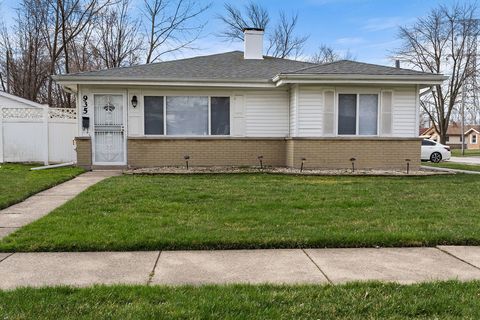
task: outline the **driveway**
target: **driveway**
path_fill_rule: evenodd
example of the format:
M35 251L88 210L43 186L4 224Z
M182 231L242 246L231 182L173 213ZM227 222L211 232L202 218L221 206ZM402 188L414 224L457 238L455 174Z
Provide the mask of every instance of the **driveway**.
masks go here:
M480 165L480 157L476 156L464 157L453 157L453 155L449 161L448 159L448 162L452 162L465 164L476 165Z

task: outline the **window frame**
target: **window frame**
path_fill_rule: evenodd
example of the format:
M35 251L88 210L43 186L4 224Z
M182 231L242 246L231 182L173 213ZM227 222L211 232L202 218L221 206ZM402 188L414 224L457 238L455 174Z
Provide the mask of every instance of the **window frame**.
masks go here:
M142 103L143 105L142 116L145 117L144 102L145 104L145 97L163 97L163 134L145 134L145 127L143 127L143 135L150 137L190 137L194 138L209 137L230 137L232 134L232 95L228 94L207 94L187 93L175 93L171 92L163 94L159 93L151 93L149 92L142 95ZM208 97L208 133L205 135L167 135L167 97ZM229 117L230 135L211 135L211 98L213 97L229 98ZM143 119L143 123L146 121Z
M478 137L476 133L475 133L471 135L471 144L477 144L478 142ZM475 143L474 140L474 136L475 138Z
M344 91L337 91L335 99L335 133L337 137L380 137L380 132L381 106L381 91L365 90L346 90ZM360 95L377 95L377 121L376 134L372 135L359 135L360 110ZM346 94L356 95L356 130L356 134L339 134L339 101L340 95L344 95Z

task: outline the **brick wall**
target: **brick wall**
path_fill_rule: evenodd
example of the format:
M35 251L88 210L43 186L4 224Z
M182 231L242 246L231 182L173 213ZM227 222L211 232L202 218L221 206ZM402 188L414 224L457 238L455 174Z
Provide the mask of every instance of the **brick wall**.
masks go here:
M91 141L90 137L76 137L75 140L76 144L77 162L77 166L83 167L84 168L88 170L90 170L92 165L92 154Z
M276 138L204 138L200 139L184 138L136 138L130 137L128 141L128 166L133 167L175 166L185 164L184 155L190 155L189 164L193 166L253 166L258 165L258 156L262 154L264 164L270 166L279 166L300 167L302 157L306 158L305 168L317 168L334 169L351 168L350 158L356 158L355 164L357 169L404 169L406 165L405 159L411 159L411 170L419 170L420 162L420 139L384 138ZM77 138L77 159L78 165L87 168L91 168L91 142L89 138Z
M128 165L132 167L170 166L185 165L184 155L190 155L189 164L193 166L251 166L258 165L258 156L262 154L264 164L271 166L285 166L286 161L285 157L286 143L285 139L253 138L218 138L196 139L175 139L161 138L157 139L147 138L128 138Z
M405 159L411 159L410 166L413 171L419 169L420 163L420 150L421 146L420 139L393 139L374 138L370 139L358 138L353 139L339 138L326 139L292 138L287 141L287 166L292 167L300 167L301 163L301 158L306 158L304 168L324 168L326 169L351 168L351 158L356 158L355 164L356 168L363 169L402 169L406 167L406 163Z

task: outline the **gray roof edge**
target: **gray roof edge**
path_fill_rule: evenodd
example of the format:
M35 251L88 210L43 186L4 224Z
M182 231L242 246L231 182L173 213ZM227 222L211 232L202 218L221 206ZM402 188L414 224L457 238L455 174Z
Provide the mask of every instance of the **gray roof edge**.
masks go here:
M225 82L240 83L248 82L257 83L267 83L272 82L272 78L268 78L262 79L263 78L228 79L195 78L138 78L140 77L132 78L119 77L103 76L80 76L65 74L67 75L55 75L51 78L58 82L64 82L75 81L79 82L88 81L100 81L123 82L197 82L202 83L206 82L219 83Z

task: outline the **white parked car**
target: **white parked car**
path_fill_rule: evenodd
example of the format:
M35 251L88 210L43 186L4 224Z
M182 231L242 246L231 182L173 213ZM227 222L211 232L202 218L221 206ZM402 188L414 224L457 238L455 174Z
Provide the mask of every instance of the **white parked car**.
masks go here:
M451 151L449 146L444 145L432 140L427 139L423 139L421 149L421 160L426 161L430 161L436 163L438 163L443 160L449 160L451 156Z

